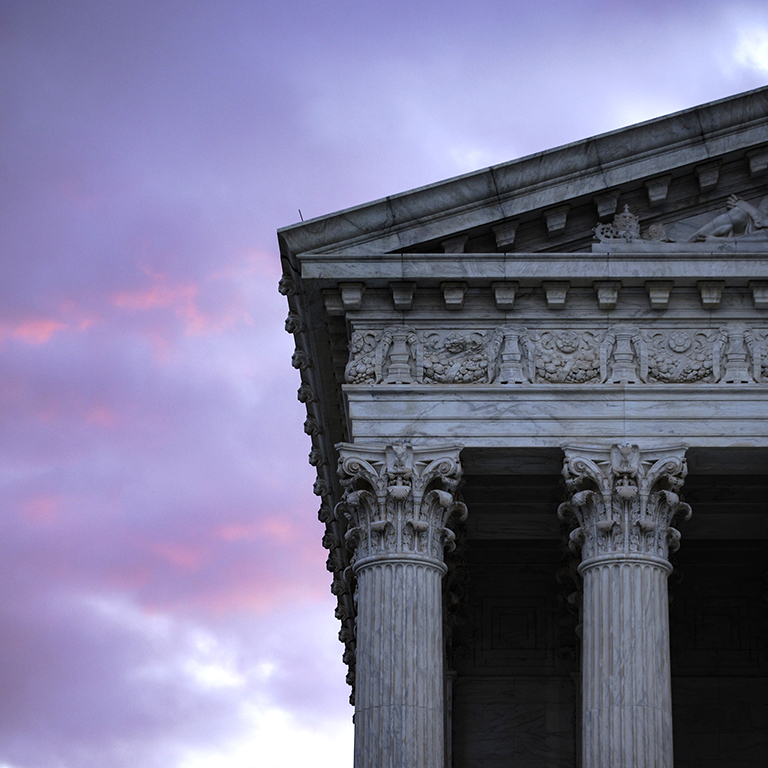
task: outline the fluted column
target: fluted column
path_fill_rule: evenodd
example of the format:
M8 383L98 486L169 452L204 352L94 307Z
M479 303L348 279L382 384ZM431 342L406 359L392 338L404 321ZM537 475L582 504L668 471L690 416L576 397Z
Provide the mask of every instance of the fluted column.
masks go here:
M687 471L683 447L641 452L635 445L623 444L604 449L567 446L563 473L569 497L559 508L560 517L572 516L578 526L571 533L571 547L582 551L581 573L584 587L582 649L583 768L672 768L673 761L667 577L672 569L667 556L679 546L680 533L670 524L676 514L690 515L690 508L679 495Z
M451 514L466 515L465 507L453 497L460 478L459 447L415 448L403 443L383 448L341 444L339 470L346 491L336 513L346 515L350 525L346 540L354 549L352 566L357 577L357 613L355 711L355 768L444 768L444 659L442 603L443 554L446 546L453 546L453 533L446 527Z

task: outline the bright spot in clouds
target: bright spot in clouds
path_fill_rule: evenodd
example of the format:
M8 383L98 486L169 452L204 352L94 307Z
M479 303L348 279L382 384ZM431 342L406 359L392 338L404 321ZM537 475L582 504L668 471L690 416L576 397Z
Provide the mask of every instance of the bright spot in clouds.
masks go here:
M764 74L768 74L768 27L755 27L748 29L742 30L734 51L734 58L738 64Z
M352 720L318 730L302 727L287 711L265 707L253 707L248 715L252 731L248 737L220 751L193 755L181 761L178 768L291 768L303 768L308 765L314 768L335 768L352 765Z

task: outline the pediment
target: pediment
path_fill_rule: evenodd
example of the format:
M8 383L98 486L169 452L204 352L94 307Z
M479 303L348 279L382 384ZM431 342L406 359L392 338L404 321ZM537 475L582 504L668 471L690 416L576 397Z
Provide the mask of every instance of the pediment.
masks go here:
M690 238L718 217L727 215L732 194L759 211L768 210L768 88L763 88L424 187L279 230L284 257L306 253L484 253L591 252L596 241L595 227L609 224L626 209L639 219L638 249L664 249L663 243L685 244L688 251ZM716 247L724 245L737 250L768 250L765 236L753 220L746 228L717 237Z

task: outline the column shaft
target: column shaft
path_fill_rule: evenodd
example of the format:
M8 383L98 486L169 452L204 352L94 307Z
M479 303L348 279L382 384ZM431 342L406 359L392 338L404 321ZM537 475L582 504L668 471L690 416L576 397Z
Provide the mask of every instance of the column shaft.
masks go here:
M355 766L362 768L403 768L408 765L429 768L444 768L444 754L442 597L441 590L443 571L428 563L385 561L366 566L358 571L358 609L355 735Z
M591 566L584 571L583 636L583 768L672 768L672 734L667 585L668 570L656 564L626 561L608 561Z

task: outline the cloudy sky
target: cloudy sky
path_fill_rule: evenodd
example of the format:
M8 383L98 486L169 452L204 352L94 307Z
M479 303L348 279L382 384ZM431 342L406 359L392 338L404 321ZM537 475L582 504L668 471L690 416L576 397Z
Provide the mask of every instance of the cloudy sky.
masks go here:
M308 218L762 85L768 81L768 9L764 1L657 0L423 1L299 0L0 0L0 623L0 768L351 768L351 719L310 470L290 338L282 329L287 307L279 294L276 228Z

